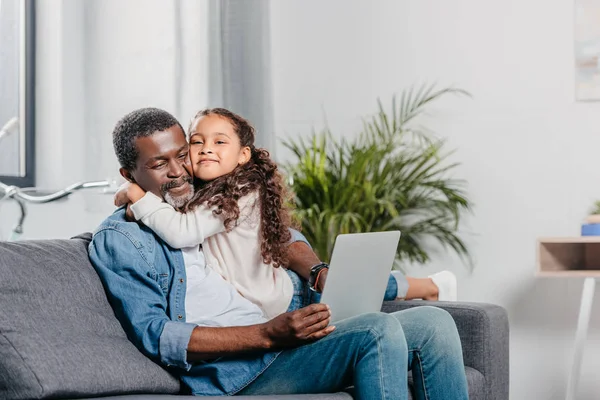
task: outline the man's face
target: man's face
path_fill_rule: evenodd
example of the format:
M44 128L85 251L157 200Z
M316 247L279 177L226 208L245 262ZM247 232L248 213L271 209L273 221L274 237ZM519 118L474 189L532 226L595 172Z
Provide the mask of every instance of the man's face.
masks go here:
M132 172L121 171L122 175L127 179L136 183L143 189L163 198L174 207L180 207L190 200L194 193L193 180L189 173L191 169L189 158L189 146L182 130L177 124L164 131L158 131L150 136L137 138L136 143L138 154L136 167Z

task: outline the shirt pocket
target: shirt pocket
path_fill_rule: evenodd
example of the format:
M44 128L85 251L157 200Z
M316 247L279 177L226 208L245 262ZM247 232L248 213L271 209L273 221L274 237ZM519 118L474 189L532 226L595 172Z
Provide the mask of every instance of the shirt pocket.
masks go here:
M163 292L163 294L167 295L168 291L169 283L169 274L164 273L163 275L162 273L158 275L158 282L160 287Z

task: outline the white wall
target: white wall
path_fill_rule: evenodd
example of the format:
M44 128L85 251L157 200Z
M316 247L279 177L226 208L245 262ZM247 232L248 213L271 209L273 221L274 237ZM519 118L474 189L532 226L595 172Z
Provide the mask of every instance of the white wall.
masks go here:
M358 0L272 1L272 43L276 131L283 137L309 133L312 126L323 126L324 118L337 134L353 135L360 126L360 118L375 110L377 96L385 102L410 84L428 82L467 89L474 99L450 98L437 104L427 123L458 150L454 159L463 163L456 175L467 180L470 196L476 206L466 225L476 267L471 275L455 257L440 257L424 268L412 268L414 275L423 275L441 269L451 269L459 275L460 300L494 302L507 308L511 326L511 399L564 399L582 280L535 279L535 238L542 236L578 235L580 223L593 201L600 198L600 173L596 163L600 146L600 104L574 102L573 41L573 1L513 0L502 1L380 0L375 2ZM579 399L600 399L600 303L597 298L582 368ZM290 159L283 146L276 153Z
M205 104L208 94L207 84L208 25L204 21L208 7L208 3L189 0L168 3L160 0L98 0L87 2L76 0L37 1L37 53L36 120L37 136L36 163L37 185L49 189L60 189L74 182L118 177L118 164L113 154L111 133L115 124L123 115L139 107L154 106L171 111L186 127L190 115ZM114 209L111 196L88 192L57 203L30 206L23 238L61 238L92 230ZM0 237L5 237L16 221L17 209L14 204L6 203L0 209ZM175 26L180 28L184 53L179 64L176 57ZM181 91L181 102L176 101L177 86L175 77L180 74L186 85ZM176 24L176 12L182 16L182 24Z

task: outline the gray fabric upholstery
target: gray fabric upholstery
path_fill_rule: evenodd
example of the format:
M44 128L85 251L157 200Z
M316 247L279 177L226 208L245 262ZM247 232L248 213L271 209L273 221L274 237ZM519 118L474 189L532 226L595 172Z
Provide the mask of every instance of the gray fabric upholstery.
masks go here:
M65 397L94 396L124 393L178 393L180 389L179 381L139 352L129 341L114 315L97 274L88 260L87 241L78 239L68 240L29 241L10 243L0 241L0 399L34 399L52 397Z
M500 306L482 303L442 302L431 302L430 301L406 301L384 302L381 311L392 312L423 305L435 306L447 310L452 316L456 323L461 340L465 365L479 371L484 377L483 393L471 395L470 399L501 400L508 400L509 392L509 325L506 311ZM471 386L468 391L472 393Z
M20 399L100 397L117 400L155 400L188 399L192 396L173 396L181 390L178 381L164 370L146 358L128 341L107 300L99 279L89 261L86 250L91 236L87 234L70 240L52 240L11 243L0 242L0 399ZM508 323L506 313L501 307L486 304L401 301L383 303L382 311L391 312L422 305L433 305L448 310L456 321L462 343L471 400L508 400ZM251 399L348 399L353 397L348 393L287 396L256 396Z

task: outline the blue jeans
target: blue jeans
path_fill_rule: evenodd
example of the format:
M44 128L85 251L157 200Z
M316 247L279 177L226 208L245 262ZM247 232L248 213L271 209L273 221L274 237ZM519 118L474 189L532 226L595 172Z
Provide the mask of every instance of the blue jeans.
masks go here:
M356 399L408 399L407 372L412 369L415 399L443 400L469 399L460 341L454 320L447 312L439 308L423 306L390 314L378 313L367 314L337 322L334 332L317 342L282 352L270 366L253 382L238 394L243 395L313 393L323 393L339 391L354 384ZM300 308L318 300L297 275L290 273L295 291L289 310Z
M408 399L407 370L412 369L415 399L442 400L468 399L467 385L460 342L454 321L446 311L433 307L422 306L390 314L374 313L347 319L336 324L336 330L326 337L314 343L282 352L270 366L253 382L238 394L243 395L311 393L323 393L340 391L352 384L355 388L355 398L359 400L368 399Z

